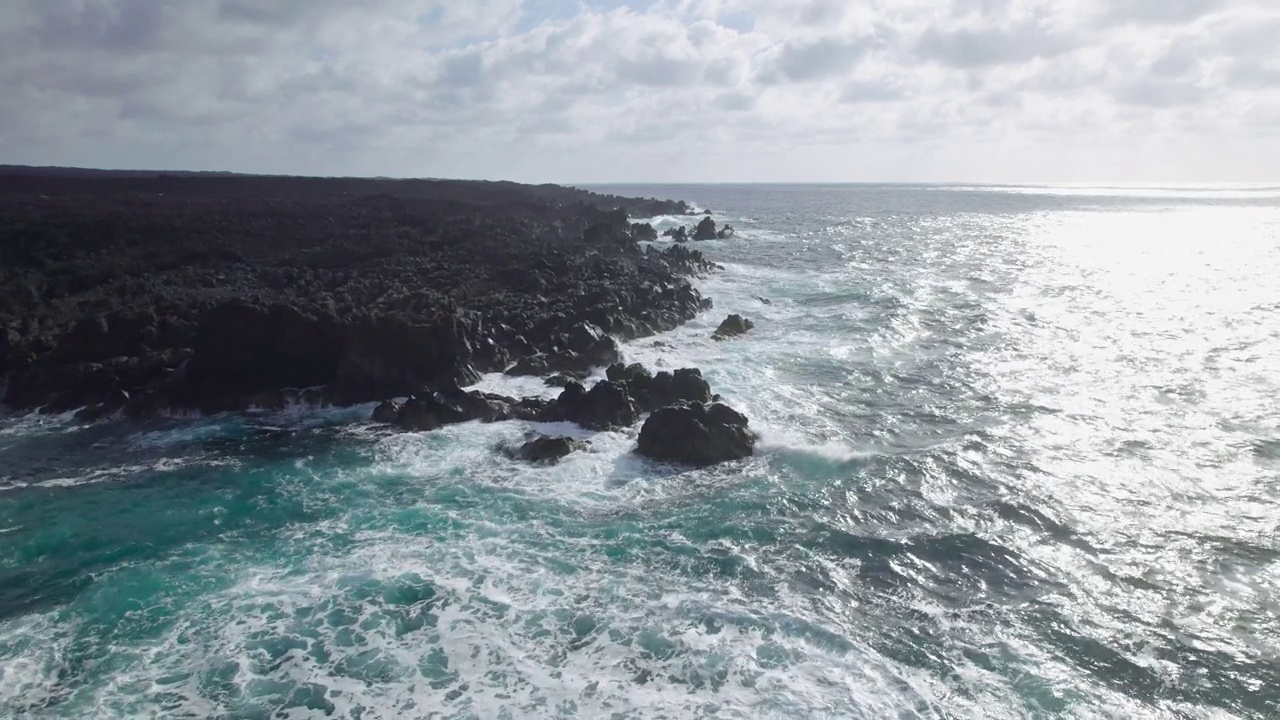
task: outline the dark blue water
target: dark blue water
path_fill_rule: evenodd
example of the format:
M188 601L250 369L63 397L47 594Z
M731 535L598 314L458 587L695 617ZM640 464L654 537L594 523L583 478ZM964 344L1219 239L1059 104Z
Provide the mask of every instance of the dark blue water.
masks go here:
M686 199L712 208L740 234L701 245L726 271L699 282L717 308L680 330L626 346L629 359L660 367L697 366L763 436L758 457L702 471L667 469L632 456L636 432L585 434L592 448L551 469L506 461L494 447L527 431L525 424L459 425L427 434L394 435L366 424L367 408L78 427L67 418L0 418L0 717L381 718L402 717L1279 718L1280 702L1280 188L1167 190L833 186L645 186L610 191ZM708 334L730 311L753 318L757 329L737 341L713 343ZM550 392L536 381L488 377L483 384L513 394Z

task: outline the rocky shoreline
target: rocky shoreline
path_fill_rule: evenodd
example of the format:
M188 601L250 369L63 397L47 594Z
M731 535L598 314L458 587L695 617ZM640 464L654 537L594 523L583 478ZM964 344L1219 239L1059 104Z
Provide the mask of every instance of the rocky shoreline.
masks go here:
M169 412L212 413L284 406L291 401L342 405L409 397L393 421L419 430L441 418L498 419L482 410L455 411L465 388L485 372L568 376L560 400L515 411L525 400L487 398L515 418L569 420L600 429L626 425L668 406L715 408L709 393L649 392L664 383L633 367L588 390L570 380L619 361L618 342L672 329L712 306L687 279L715 268L701 253L678 244L662 251L640 244L658 234L630 218L694 214L684 202L609 196L566 187L492 182L30 172L0 170L0 365L4 404L17 411L78 412L85 421L120 413L138 420ZM717 410L714 416L734 424L737 418Z

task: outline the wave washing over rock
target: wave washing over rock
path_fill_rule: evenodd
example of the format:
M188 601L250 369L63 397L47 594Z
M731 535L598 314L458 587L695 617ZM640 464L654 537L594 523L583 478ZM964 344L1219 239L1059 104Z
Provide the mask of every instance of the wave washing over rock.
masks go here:
M173 199L161 179L133 178L134 189L113 196L85 178L77 202L30 183L11 186L5 219L32 239L34 212L65 218L4 265L8 302L36 308L51 288L62 294L33 316L6 306L11 377L50 377L25 409L0 419L0 717L374 718L617 717L633 718L1275 717L1280 627L1271 608L1280 591L1279 429L1273 400L1280 392L1278 192L1063 191L1013 188L725 186L606 188L602 194L498 184L386 184L388 200L341 181L299 181L289 193L259 177ZM135 346L180 358L159 375L189 378L200 354L231 367L201 394L122 372L118 356L75 358L67 337L113 335L146 299L179 308L187 335L172 330L161 312ZM109 368L130 399L118 413L60 385L91 364ZM153 228L186 218L182 231L214 238L245 256L174 258ZM703 220L694 206L616 199L638 196L686 198L735 230L665 254ZM309 377L243 371L257 357L306 360ZM403 317L412 342L342 317ZM394 238L435 247L395 270ZM197 338L231 338L240 324L262 356ZM683 461L653 460L636 451L658 438ZM339 360L287 350L333 341ZM335 366L383 379L344 385ZM514 309L496 330L487 314L502 300ZM723 463L714 443L752 453ZM401 362L437 346L431 365ZM82 258L65 250L79 241L96 250ZM227 227L255 229L236 246ZM149 267L133 281L112 268ZM80 311L96 321L77 332Z

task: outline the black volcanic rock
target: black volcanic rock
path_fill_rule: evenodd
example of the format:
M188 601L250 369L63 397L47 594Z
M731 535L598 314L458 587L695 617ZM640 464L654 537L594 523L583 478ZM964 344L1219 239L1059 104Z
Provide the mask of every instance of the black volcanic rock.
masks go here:
M548 386L562 389L574 382L578 382L575 378L566 374L561 373L544 378L544 384Z
M379 404L375 409L372 416L374 422L386 424L397 424L402 408L402 404L392 400L386 400Z
M635 424L639 418L639 412L625 385L606 380L596 383L589 392L579 383L569 384L541 415L541 420L553 422L572 422L590 430L606 430L622 428Z
M507 454L514 459L522 460L537 464L553 464L575 451L581 451L589 447L587 443L566 437L554 437L536 434L533 438L525 442L518 448L508 449Z
M433 430L448 424L477 420L484 422L515 420L550 422L572 422L592 431L615 430L635 425L644 412L650 413L641 430L637 451L658 460L696 465L708 465L749 456L754 452L755 435L749 430L746 417L719 402L698 369L688 368L654 374L642 365L616 363L606 368L607 379L598 382L589 390L578 381L565 378L563 392L552 402L531 397L521 400L451 387L418 393L402 405L386 400L374 410L373 419L411 431ZM510 457L537 462L553 462L584 445L570 439L538 436L517 449L505 448Z
M643 250L636 240L653 238L653 229L627 218L691 213L684 203L600 195L570 188L477 182L365 180L7 169L0 173L0 376L8 379L3 402L17 409L64 410L117 402L127 394L126 415L137 418L168 409L237 410L266 398L270 406L289 388L323 387L310 396L345 405L467 385L481 373L525 364L546 372L582 373L617 361L617 340L670 330L711 306L683 277L715 269L701 254L680 248Z
M754 328L752 321L737 314L731 314L718 326L712 337L715 340L722 340L744 334Z
M709 403L712 398L710 387L697 368L678 369L673 372L663 371L653 375L640 364L626 366L616 364L606 369L609 380L625 388L640 412L650 412L666 406L686 402Z
M658 460L700 466L705 466L751 456L754 451L755 436L748 428L747 417L723 404L688 403L663 408L652 413L641 428L637 450L640 454Z
M607 369L607 379L596 383L589 391L577 381L569 381L560 395L546 407L538 419L551 422L573 422L587 429L600 430L617 429L635 424L642 413L654 411L669 405L681 403L710 403L713 397L699 370L691 368L660 372L654 375L638 363L627 366L617 363Z
M516 403L515 399L472 391L468 392L457 387L425 392L411 396L397 411L393 423L406 430L417 431L433 430L446 425L478 420L484 422L494 422L515 418L513 407ZM374 417L375 421L382 417L390 417L390 410L385 403L375 409Z
M647 251L648 255L660 261L674 273L686 275L703 275L722 268L715 263L710 261L700 252L677 244L662 251L656 251L651 248ZM701 300L709 309L711 301L708 297Z
M706 216L699 222L694 231L692 240L701 241L716 239L717 235L716 223L712 217Z
M648 223L636 223L632 225L632 233L636 240L647 241L655 241L659 238L656 230Z

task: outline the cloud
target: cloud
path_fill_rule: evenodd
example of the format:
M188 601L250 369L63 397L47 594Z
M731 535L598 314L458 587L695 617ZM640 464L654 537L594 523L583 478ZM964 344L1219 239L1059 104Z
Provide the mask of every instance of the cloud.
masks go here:
M9 0L0 27L0 162L207 168L302 173L512 177L530 180L951 179L985 171L984 157L1009 157L1000 172L1021 169L1031 178L1054 168L1026 148L1099 158L1130 153L1135 143L1168 142L1168 152L1213 157L1207 146L1244 147L1250 137L1264 143L1237 157L1224 151L1209 176L1273 172L1260 158L1280 155L1270 128L1280 79L1274 40L1280 33L1280 5L1270 0L761 0L568 0L554 4L529 0L308 0ZM717 162L680 162L691 153ZM1099 162L1099 173L1123 165Z
M961 28L946 30L931 25L921 37L916 49L922 57L960 68L968 68L1024 62L1033 59L1057 55L1070 51L1078 40L1035 27L1010 28Z
M1269 62L1252 59L1236 60L1230 65L1227 75L1234 85L1248 88L1264 90L1280 89L1280 62L1273 60Z
M845 84L840 93L840 101L847 103L868 103L893 101L903 99L907 95L901 86L891 81L875 80L852 80Z
M1176 24L1187 23L1221 8L1227 4L1227 0L1109 0L1103 16L1107 21L1166 24Z
M767 60L760 74L761 81L771 84L786 82L805 82L822 79L847 72L878 43L876 38L870 35L858 37L828 36L802 41L788 41L782 44L775 55Z
M1121 102L1158 108L1179 106L1203 102L1210 95L1207 89L1191 82L1151 79L1126 83L1117 88L1115 95Z

